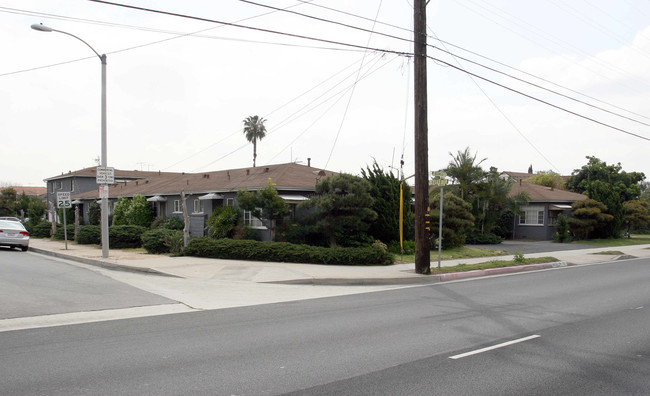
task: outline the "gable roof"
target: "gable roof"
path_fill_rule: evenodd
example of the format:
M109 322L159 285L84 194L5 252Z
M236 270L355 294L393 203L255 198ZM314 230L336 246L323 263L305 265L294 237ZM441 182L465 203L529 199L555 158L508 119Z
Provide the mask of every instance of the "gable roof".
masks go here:
M511 197L523 193L527 193L532 202L574 202L589 198L585 195L565 190L555 188L555 189L531 183L529 183L520 181L513 184L509 194Z
M233 192L241 189L248 190L255 190L265 187L270 179L278 190L291 191L314 191L316 183L322 178L336 173L294 163L287 164L271 165L256 167L198 173L176 173L156 172L145 178L121 183L117 183L109 188L109 194L112 199L119 196L130 197L136 194L148 196L159 195L178 195L182 191L194 194L201 194L217 192ZM83 199L98 198L98 191L94 190L74 195L74 198Z
M21 186L10 186L5 188L10 188L16 191L17 195L22 195L23 193L26 195L33 195L37 196L44 195L48 192L46 187L41 187Z

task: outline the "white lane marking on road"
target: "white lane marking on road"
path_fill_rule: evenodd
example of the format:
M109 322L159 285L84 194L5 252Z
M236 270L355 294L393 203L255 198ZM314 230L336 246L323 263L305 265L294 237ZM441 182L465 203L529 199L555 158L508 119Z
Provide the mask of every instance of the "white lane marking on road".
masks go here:
M458 359L469 356L500 348L514 344L524 342L533 339L541 337L540 335L532 335L530 336L506 342L492 346L480 349L449 357L451 359Z

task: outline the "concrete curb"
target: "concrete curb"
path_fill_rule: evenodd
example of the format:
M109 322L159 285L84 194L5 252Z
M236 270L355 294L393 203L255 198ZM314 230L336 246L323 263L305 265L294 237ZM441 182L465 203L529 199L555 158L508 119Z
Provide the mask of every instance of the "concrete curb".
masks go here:
M122 264L108 262L96 259L75 256L43 249L33 247L29 247L29 251L40 254L46 255L90 265L96 266L112 270L124 271L127 272L153 274L163 276L180 278L179 276L162 272L152 268L131 266Z
M262 283L275 284L298 285L343 286L375 286L398 285L413 285L437 283L441 281L439 275L423 275L418 277L390 278L314 278L264 282Z
M447 281L463 279L477 277L495 275L514 273L536 270L555 268L560 268L575 265L564 261L557 262L534 264L498 268L494 268L483 270L478 270L463 272L440 274L440 281Z

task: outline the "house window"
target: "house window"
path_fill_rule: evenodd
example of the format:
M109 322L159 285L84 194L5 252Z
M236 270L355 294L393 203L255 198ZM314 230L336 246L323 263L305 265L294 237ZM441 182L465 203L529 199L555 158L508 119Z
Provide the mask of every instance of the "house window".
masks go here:
M227 198L226 201L226 206L234 206L234 198Z
M60 190L63 188L63 183L62 181L58 181L57 183L56 181L57 187L57 189Z
M174 200L174 205L173 212L176 213L181 213L182 211L181 205L181 201L179 200Z
M523 213L520 217L519 224L524 225L544 225L544 206L526 206L522 208Z
M193 213L203 213L204 210L203 205L203 201L197 199L193 201Z
M262 222L262 221L257 218L253 216L251 211L244 211L244 224L252 228L261 228L265 229L266 228Z
M75 181L73 178L71 181L71 191L74 192L75 188Z

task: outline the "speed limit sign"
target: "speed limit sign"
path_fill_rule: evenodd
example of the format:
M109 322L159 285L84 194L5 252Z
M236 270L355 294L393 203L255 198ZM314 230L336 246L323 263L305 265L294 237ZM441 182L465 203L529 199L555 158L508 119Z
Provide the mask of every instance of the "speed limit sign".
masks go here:
M69 192L57 192L57 208L71 208L71 193Z

